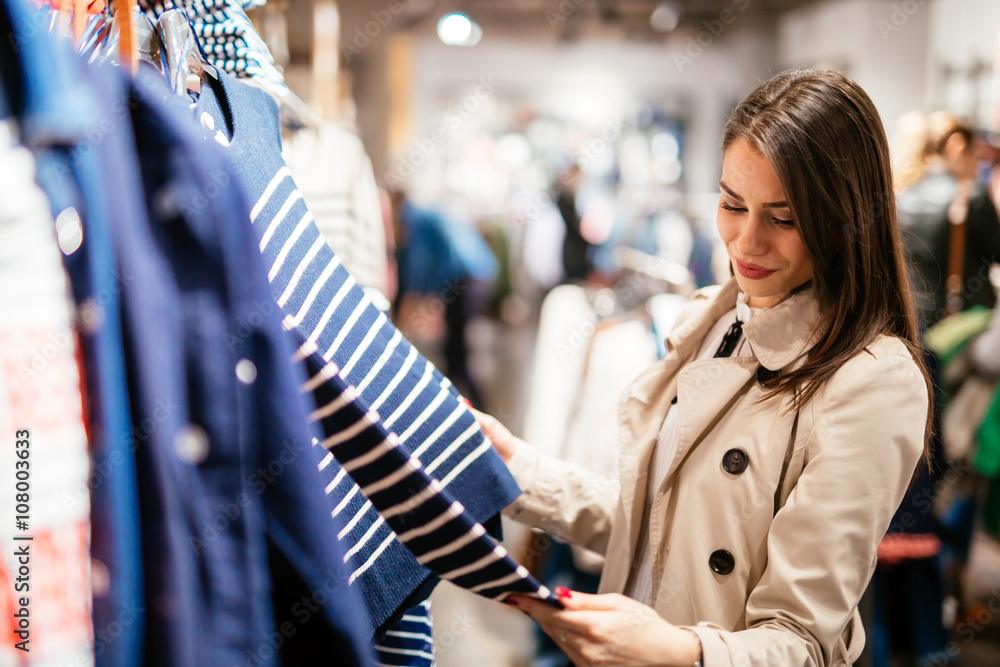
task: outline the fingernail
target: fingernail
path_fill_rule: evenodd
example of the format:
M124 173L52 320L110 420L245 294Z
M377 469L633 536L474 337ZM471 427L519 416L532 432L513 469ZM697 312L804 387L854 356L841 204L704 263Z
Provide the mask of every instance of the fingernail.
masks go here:
M555 592L558 597L562 599L569 599L573 596L570 590L566 588L558 585L555 589Z
M518 603L515 599L511 598L506 599L506 603L510 605L515 607L519 607Z

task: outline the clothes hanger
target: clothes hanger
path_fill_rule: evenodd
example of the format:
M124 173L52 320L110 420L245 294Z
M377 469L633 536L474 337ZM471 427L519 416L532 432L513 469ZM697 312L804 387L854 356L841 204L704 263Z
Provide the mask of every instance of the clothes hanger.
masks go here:
M110 7L106 6L100 13L92 16L82 36L78 41L78 47L80 55L88 62L103 62L107 57L106 51L109 43L115 43L117 39L115 35L115 25Z
M217 79L215 71L207 61L193 28L184 11L174 7L163 12L156 23L155 31L159 38L162 47L159 53L163 71L174 94L185 96L190 92L200 92L202 81L206 75Z
M149 63L161 73L163 73L160 52L162 45L155 29L155 25L148 15L137 9L134 23L136 32L137 51L138 59Z
M137 0L112 0L115 7L114 22L118 29L118 63L131 74L136 71L138 63L138 56L136 32L134 15L137 9Z
M71 11L53 9L50 13L48 30L49 34L72 39L72 31L73 17Z
M73 0L72 4L73 10L72 24L74 43L78 43L82 36L86 27L88 18L86 0Z

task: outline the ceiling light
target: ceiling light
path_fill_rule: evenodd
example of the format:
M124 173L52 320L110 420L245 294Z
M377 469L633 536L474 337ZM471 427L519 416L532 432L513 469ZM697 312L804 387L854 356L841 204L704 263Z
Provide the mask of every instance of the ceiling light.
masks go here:
M482 30L480 26L462 13L452 13L444 16L438 21L437 34L443 43L450 46L473 46L479 42L482 36Z
M653 30L660 32L669 32L676 28L681 18L681 7L677 2L669 1L659 3L650 16L650 24Z

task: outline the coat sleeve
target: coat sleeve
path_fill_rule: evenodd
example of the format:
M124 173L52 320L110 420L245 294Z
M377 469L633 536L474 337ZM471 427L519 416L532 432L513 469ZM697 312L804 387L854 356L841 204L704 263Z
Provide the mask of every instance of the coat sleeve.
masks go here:
M503 512L512 519L543 530L555 536L603 555L606 549L615 511L619 500L619 481L616 473L610 471L602 475L541 452L525 443L521 443L507 464L524 493Z
M903 345L896 339L879 359L866 351L850 361L830 379L813 404L817 420L805 438L805 465L794 489L772 522L767 543L768 566L749 597L746 609L746 631L728 632L706 623L691 628L701 639L706 667L764 667L776 665L815 667L850 664L843 641L846 628L875 569L876 549L904 495L923 450L928 398L924 377Z

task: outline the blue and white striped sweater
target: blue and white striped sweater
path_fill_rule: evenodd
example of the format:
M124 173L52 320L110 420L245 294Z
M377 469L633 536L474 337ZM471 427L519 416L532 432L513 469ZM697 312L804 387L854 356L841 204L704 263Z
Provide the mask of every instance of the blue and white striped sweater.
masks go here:
M432 633L432 621L430 613L430 600L422 603L403 615L399 621L388 631L380 642L375 645L377 659L376 667L397 667L403 665L409 666L434 667L434 647Z
M331 455L324 459L322 471L341 539L351 543L347 556L352 582L360 586L373 613L369 628L375 632L407 606L424 598L434 584L428 569L491 597L501 598L513 591L551 597L506 555L477 522L490 518L517 496L517 487L449 382L401 336L384 315L375 308L325 244L281 159L276 108L264 94L221 75L220 97L229 108L225 114L208 87L197 105L203 123L220 143L230 144L237 162L236 175L253 203L252 222L268 272L274 297L285 314L284 323L300 342L298 356L307 361L313 375L305 387L315 394L319 407L312 416L324 424L325 444L342 462L356 458L352 452L364 450L376 465L364 464L350 473L361 477L371 499L366 498ZM414 654L386 652L382 660L409 665L425 663L418 648ZM406 537L407 546L421 557L419 564L395 537L392 527ZM426 613L426 607L416 607L407 616Z
M327 470L334 484L347 472L393 530L397 539L415 555L418 562L455 584L485 596L501 600L513 593L550 597L549 592L530 577L526 569L509 558L506 552L445 488L444 483L430 477L419 459L406 451L399 437L386 429L377 412L368 408L362 396L337 373L331 362L312 377L302 389L313 392L324 407L318 410L324 432L338 434L327 439L325 445L330 451L321 463L321 470ZM339 472L332 473L333 458L342 466Z

